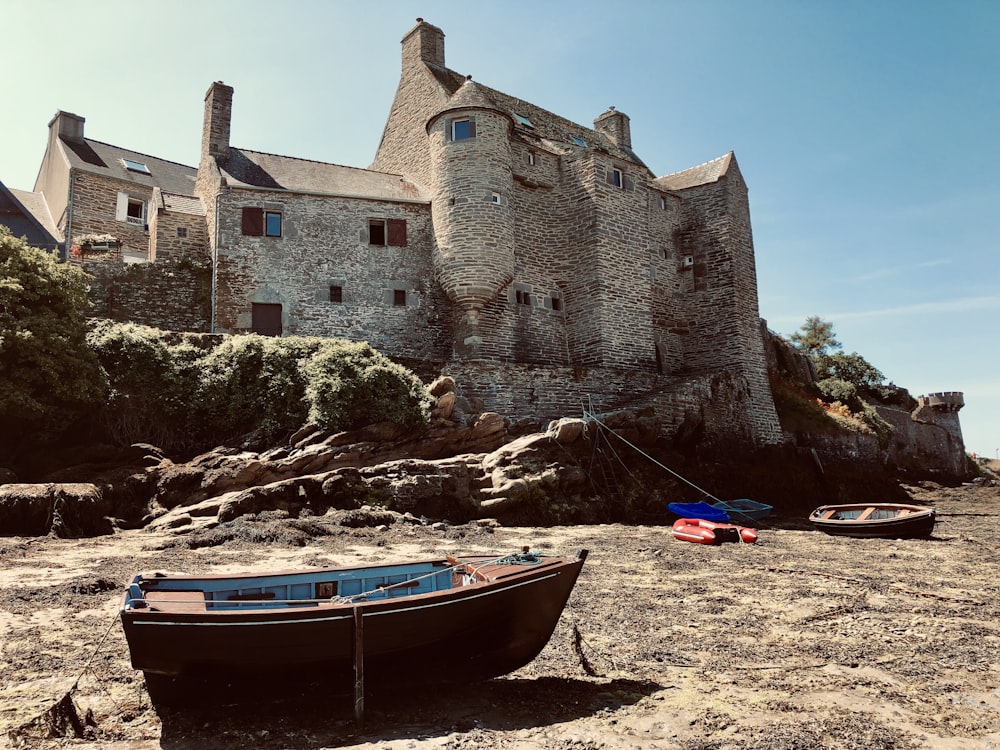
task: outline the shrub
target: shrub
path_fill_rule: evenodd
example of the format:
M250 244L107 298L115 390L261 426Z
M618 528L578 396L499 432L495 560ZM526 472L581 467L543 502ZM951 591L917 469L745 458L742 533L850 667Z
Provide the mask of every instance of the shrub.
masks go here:
M322 348L303 363L302 368L307 379L306 394L309 404L309 420L325 428L343 430L383 421L390 421L401 425L414 426L425 423L431 400L425 388L418 378L405 368L393 362L373 349L368 344L342 341L327 341Z
M859 412L862 408L862 402L858 395L858 388L852 383L834 378L827 378L816 383L816 387L828 402L840 402L853 412Z

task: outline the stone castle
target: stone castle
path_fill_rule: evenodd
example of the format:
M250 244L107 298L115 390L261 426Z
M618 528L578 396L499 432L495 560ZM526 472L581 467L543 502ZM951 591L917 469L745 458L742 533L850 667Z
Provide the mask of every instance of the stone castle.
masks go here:
M682 171L656 177L633 150L629 117L611 106L587 128L447 68L443 30L420 19L402 39L402 74L377 152L368 170L238 148L230 143L234 89L217 81L205 95L202 145L198 168L187 167L84 138L82 117L60 111L50 124L50 140L36 186L72 259L96 274L105 305L97 313L176 329L273 335L314 335L362 340L425 373L450 373L473 408L542 419L629 406L655 406L669 434L692 424L719 445L762 446L783 442L768 378L766 327L759 317L754 251L746 184L733 153ZM169 286L133 288L107 260L166 266L183 258L200 258L212 264L207 294L174 267L163 279L148 273L145 282ZM109 253L98 258L71 238L103 233L116 236Z

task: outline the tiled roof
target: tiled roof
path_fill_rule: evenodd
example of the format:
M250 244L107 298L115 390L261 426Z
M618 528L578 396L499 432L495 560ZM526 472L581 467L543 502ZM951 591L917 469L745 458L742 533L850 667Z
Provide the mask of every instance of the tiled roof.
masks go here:
M10 192L43 228L47 232L54 238L61 241L61 235L52 216L43 194L10 188Z
M390 200L430 201L430 195L418 186L398 175L372 171L320 162L241 149L231 148L228 158L221 167L223 175L230 186L245 187Z
M179 195L174 193L162 192L161 195L163 207L169 211L204 216L206 212L200 198L183 195Z
M718 158L679 172L663 176L653 180L653 185L668 190L679 190L715 182L728 173L733 157L733 151Z
M163 190L182 195L193 195L198 169L90 139L76 140L61 138L60 142L72 167L79 170L133 182L150 188L158 187ZM122 162L122 158L144 164L150 169L148 174L127 169Z
M591 128L580 125L542 108L484 85L476 83L477 96L486 96L495 108L512 116L519 115L528 118L534 127L519 124L515 118L515 132L530 140L536 139L565 147L579 147L574 142L574 136L581 139L587 147L607 153L613 157L645 166L641 159L629 148L621 147L604 134ZM453 96L462 89L469 78L452 71L428 64L428 68L449 94ZM456 105L450 103L441 109L449 109Z

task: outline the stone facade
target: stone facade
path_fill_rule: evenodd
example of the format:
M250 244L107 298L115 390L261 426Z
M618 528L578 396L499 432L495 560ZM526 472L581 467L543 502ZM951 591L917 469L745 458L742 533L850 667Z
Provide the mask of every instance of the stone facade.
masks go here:
M935 471L954 476L965 476L968 471L958 412L964 405L963 393L958 392L941 392L918 397L916 407L910 412L896 408L881 406L877 407L878 414L894 427L893 437L888 450L888 460L905 469L920 471Z

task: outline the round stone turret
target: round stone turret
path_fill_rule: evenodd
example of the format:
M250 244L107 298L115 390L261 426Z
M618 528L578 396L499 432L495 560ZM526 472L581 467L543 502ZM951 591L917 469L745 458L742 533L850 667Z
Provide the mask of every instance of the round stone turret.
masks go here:
M509 115L498 109L483 89L469 78L427 124L432 174L432 215L437 243L434 260L436 278L457 308L455 353L462 356L477 356L482 339L479 329L479 312L512 280L514 271L514 227L510 202L513 190L512 161L510 135L513 124Z

